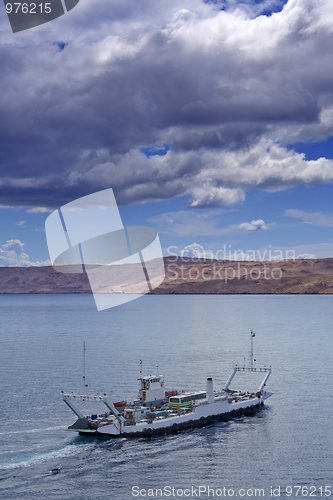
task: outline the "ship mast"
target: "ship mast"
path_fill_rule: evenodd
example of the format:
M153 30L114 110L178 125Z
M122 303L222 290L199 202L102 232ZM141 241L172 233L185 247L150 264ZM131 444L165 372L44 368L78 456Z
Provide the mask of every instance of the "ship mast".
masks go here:
M85 342L83 342L83 384L84 396L86 396L86 387L87 387L86 383L86 379L85 370L86 372L85 353L86 351Z
M254 333L252 327L251 330L251 345L250 362L250 367L252 371L254 367L254 365L253 360L254 362L253 344L253 339L255 336L255 331Z

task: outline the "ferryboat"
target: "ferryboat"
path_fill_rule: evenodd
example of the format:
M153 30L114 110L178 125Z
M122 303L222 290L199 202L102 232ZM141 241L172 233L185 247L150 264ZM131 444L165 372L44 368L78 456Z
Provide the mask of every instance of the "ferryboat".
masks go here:
M93 395L68 393L62 392L62 399L78 418L67 430L74 431L82 435L100 435L114 437L137 437L172 432L197 426L201 426L219 419L229 419L235 416L250 413L263 406L265 401L273 394L265 390L267 382L272 370L271 366L259 368L254 367L253 358L253 339L255 335L251 329L251 358L250 367L240 367L235 365L227 381L220 391L214 391L212 377L207 378L205 391L190 392L178 391L164 391L164 375L150 375L142 376L142 361L139 381L140 385L138 397L133 403L112 403L107 395ZM238 372L261 373L263 378L256 392L239 391L231 390L229 386ZM101 414L84 415L74 403L79 402L102 402L105 406L105 412Z

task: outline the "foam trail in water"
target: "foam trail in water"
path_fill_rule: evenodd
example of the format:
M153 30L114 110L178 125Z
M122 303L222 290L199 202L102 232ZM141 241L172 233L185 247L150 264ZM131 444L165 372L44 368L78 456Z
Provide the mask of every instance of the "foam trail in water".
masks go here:
M4 432L0 432L0 436L2 435L6 435L6 436L14 434L21 434L30 433L28 434L35 433L41 433L45 431L51 431L64 429L64 426L62 425L60 426L56 426L44 428L39 428L22 430L8 431Z
M26 460L19 461L15 463L8 464L0 466L0 470L6 470L16 468L27 467L50 460L62 458L75 455L80 452L88 450L94 448L96 445L96 441L94 442L68 445L61 449L55 451L39 454Z

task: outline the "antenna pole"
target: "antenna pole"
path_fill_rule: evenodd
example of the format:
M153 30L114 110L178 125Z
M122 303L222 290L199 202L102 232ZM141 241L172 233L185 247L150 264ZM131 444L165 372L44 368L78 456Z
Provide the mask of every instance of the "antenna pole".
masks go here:
M84 395L86 395L86 383L85 364L85 353L86 351L85 342L83 342L83 381Z
M250 366L252 370L253 368L253 331L251 328L251 364Z
M255 336L255 331L254 333L252 328L251 330L251 369L253 370L254 365L253 362L254 357L253 350L253 339Z
M143 362L140 358L140 375L142 375L142 366Z

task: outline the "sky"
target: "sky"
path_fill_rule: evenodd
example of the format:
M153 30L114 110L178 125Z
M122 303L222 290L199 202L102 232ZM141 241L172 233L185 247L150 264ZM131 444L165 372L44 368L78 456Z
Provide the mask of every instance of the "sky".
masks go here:
M77 198L108 188L113 188L124 225L148 225L158 230L165 255L187 253L195 248L204 255L208 252L215 256L256 253L258 258L267 250L276 255L293 250L295 257L314 258L333 257L332 227L333 137L333 78L332 47L333 13L330 0L251 1L153 0L80 0L79 4L68 13L48 23L22 32L12 33L4 7L0 6L1 117L0 122L1 159L0 200L0 266L46 265L50 263L45 235L45 220L52 211Z

